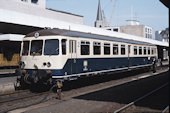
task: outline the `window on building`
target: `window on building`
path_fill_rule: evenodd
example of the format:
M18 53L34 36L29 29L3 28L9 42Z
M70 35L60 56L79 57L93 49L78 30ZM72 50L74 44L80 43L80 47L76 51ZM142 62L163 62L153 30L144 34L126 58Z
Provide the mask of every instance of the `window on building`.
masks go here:
M150 47L148 47L148 55L150 55Z
M110 55L110 44L108 43L104 43L104 55Z
M100 55L101 53L101 43L97 42L94 42L93 45L93 54L96 55Z
M137 55L137 46L134 46L134 55Z
M90 53L90 49L89 51L90 47L90 42L86 41L81 41L81 55L89 55Z
M67 40L66 39L62 39L61 41L62 45L62 54L65 55L66 55L66 42Z
M121 45L121 55L125 55L125 45Z
M113 44L113 55L118 55L118 44Z
M146 55L146 47L144 47L144 55Z
M113 31L118 32L118 28L114 28L116 29L113 29Z
M139 47L139 55L142 55L142 47Z
M38 0L31 0L31 2L37 4L38 2Z
M20 1L27 2L27 0L26 0L22 0Z
M29 41L25 41L24 40L23 45L22 55L28 55L29 51Z

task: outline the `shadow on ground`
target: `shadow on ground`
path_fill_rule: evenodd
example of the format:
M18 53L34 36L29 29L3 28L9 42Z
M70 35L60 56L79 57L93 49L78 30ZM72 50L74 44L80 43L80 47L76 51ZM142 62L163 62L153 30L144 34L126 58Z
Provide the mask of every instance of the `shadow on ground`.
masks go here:
M151 77L140 80L127 83L113 87L98 91L90 93L76 97L73 98L78 99L79 99L95 101L114 102L123 104L127 104L136 99L144 95L150 91L154 89L167 82L168 82L168 78L169 72L164 72L164 73ZM158 100L156 104L156 102L147 104L139 104L138 106L144 107L148 107L154 109L158 109L162 110L164 108L168 105L168 96L169 98L168 90L167 93L162 96L167 98L161 99L159 100L162 102L158 102Z

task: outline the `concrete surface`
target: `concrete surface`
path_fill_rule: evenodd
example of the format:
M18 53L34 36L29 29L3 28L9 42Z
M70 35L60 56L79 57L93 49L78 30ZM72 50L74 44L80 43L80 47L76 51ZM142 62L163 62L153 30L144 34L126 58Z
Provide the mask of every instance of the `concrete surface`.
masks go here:
M0 78L0 94L2 94L15 91L14 83L15 85L16 81L16 78L18 77L14 76L16 77L10 77Z
M6 74L14 74L15 73L15 69L0 69L0 76Z

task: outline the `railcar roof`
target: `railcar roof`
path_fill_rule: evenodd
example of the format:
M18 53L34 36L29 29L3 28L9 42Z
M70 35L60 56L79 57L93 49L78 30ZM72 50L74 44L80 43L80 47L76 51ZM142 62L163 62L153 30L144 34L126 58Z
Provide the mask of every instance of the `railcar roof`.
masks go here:
M124 39L117 37L113 37L101 35L96 34L86 33L75 31L68 30L62 29L58 29L54 28L56 29L45 29L33 32L26 35L25 38L30 37L34 37L35 35L35 33L39 33L39 36L48 36L59 35L64 36L79 37L86 38L97 39L104 40L115 41L129 43L139 44L150 45L154 45L149 43L143 42L141 42L132 40Z

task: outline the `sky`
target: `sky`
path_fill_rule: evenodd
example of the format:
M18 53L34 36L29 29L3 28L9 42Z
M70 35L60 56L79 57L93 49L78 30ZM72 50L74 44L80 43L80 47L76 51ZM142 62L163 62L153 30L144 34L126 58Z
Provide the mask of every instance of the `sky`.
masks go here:
M148 26L153 28L154 31L160 30L164 30L165 28L169 27L169 9L162 4L159 0L117 0L116 4L113 11L112 20L111 26L119 26L126 25L126 20L133 19L137 19L140 23L140 24ZM98 3L98 0L47 0L47 2L46 7L49 8L55 9L57 10L69 12L75 14L82 15L84 20L84 24L90 26L94 26L94 22L96 19ZM101 7L105 14L107 20L109 21L111 17L112 11L112 9L114 5L114 0L101 0Z

